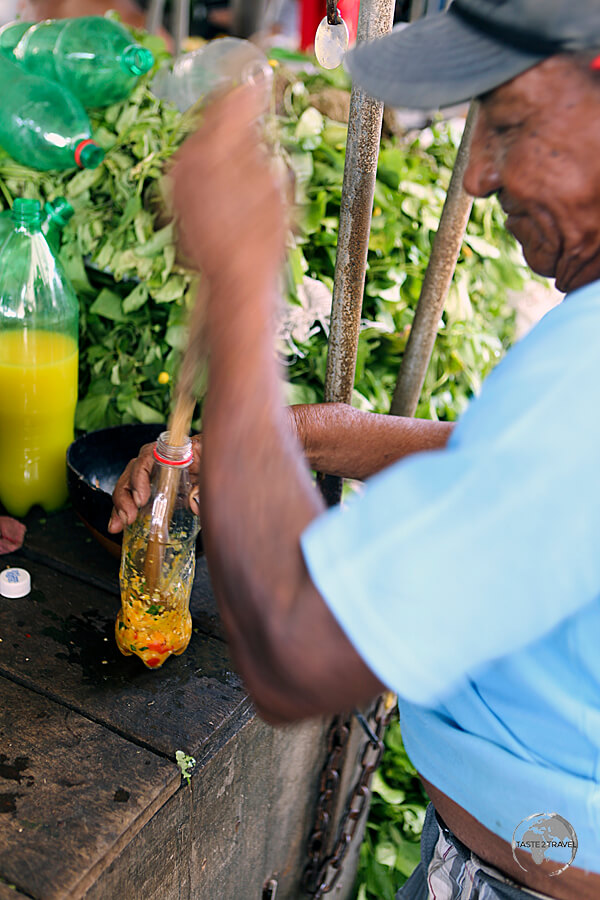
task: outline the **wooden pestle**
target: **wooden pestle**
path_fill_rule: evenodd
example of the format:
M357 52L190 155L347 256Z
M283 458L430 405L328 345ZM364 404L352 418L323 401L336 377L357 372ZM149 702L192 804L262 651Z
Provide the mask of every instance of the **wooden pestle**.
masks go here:
M195 406L194 385L198 370L205 357L204 326L205 300L206 283L203 279L196 286L196 299L190 315L187 347L183 357L175 392L176 402L169 424L169 446L181 446L189 434L193 412ZM153 506L150 530L144 568L147 589L150 596L159 587L164 556L164 546L168 538L168 529L176 494L179 477L179 469L167 466L161 469L157 496L161 495L166 499L162 504Z

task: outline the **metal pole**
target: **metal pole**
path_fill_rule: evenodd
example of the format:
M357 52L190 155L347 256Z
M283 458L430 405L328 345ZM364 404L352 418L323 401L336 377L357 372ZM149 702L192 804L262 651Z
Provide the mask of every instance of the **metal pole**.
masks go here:
M351 402L354 381L366 269L367 253L383 113L383 104L370 98L359 88L353 87L351 97L335 271L324 400L328 402ZM390 31L393 23L394 0L362 0L359 13L357 41L372 40ZM339 501L341 494L342 479L332 476L319 476L319 482L329 505Z
M189 38L190 18L190 0L176 0L174 7L174 23L173 27L175 44L175 56L177 57L181 54L184 42Z
M463 177L468 161L470 140L476 113L476 103L472 103L468 115L439 224L406 348L403 358L391 406L390 413L399 416L413 416L417 407L438 330L439 322L455 268L471 209L473 200L462 188Z
M249 38L262 28L268 0L233 0L233 23L232 32L236 37L245 38Z
M147 10L145 25L146 30L151 33L157 32L162 22L162 18L165 4L165 0L151 0Z

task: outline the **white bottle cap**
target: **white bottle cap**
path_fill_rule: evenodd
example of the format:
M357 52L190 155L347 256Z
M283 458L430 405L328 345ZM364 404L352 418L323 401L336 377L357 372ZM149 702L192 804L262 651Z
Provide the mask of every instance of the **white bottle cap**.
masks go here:
M22 568L8 568L0 572L0 595L9 598L20 598L26 596L31 591L31 580L29 572Z

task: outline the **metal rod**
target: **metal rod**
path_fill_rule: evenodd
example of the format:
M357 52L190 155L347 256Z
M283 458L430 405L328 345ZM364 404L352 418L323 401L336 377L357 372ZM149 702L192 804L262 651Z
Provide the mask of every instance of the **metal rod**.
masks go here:
M264 17L269 0L233 0L232 8L233 10L233 17L232 32L234 36L246 39L258 32L264 26Z
M437 231L405 352L403 358L390 410L391 414L399 416L413 416L417 407L438 330L440 319L454 272L472 205L473 199L463 189L462 182L468 161L470 140L476 113L475 101L469 111Z
M352 90L351 97L336 260L324 400L328 402L351 402L355 373L366 269L367 253L384 104L371 98L355 85ZM372 40L390 31L393 23L394 0L363 0L360 6L357 41ZM342 479L332 476L320 477L319 481L327 502L331 504L338 501L341 494Z
M145 25L146 30L151 33L156 33L162 23L163 11L164 13L165 0L151 0L146 16Z
M175 0L174 9L174 26L175 56L177 57L181 54L184 42L189 38L190 18L190 0Z

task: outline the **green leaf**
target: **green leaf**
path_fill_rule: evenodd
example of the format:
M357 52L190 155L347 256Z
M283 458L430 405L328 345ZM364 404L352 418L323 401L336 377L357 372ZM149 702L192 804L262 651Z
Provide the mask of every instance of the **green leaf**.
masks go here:
M83 169L73 176L68 183L65 194L66 198L71 200L90 190L93 186L99 183L105 176L103 165L93 169Z
M99 315L116 322L121 322L125 321L125 316L123 312L121 299L118 294L105 287L100 293L90 308L90 312L96 315Z
M476 235L467 233L464 238L465 243L478 254L483 257L486 257L492 259L497 259L501 257L501 252L499 248L490 243L490 241Z
M125 314L128 314L134 312L143 306L147 301L149 294L147 285L143 283L140 283L122 300L122 309Z
M399 805L405 802L406 796L405 791L392 788L384 781L380 771L376 771L373 778L372 787L372 792L380 796L388 803L392 805Z
M320 135L324 126L324 119L322 114L314 107L310 107L303 112L296 127L296 138L303 139Z
M164 421L164 415L159 411L153 408L136 398L132 398L129 402L128 406L135 419L145 424L162 424Z
M136 247L136 254L141 257L153 257L169 245L173 246L174 238L174 227L172 222L166 226L153 234L151 238Z
M92 431L103 427L105 416L110 398L108 394L101 394L99 395L89 395L78 402L76 409L75 420L75 424L76 428L84 431Z
M179 299L184 295L187 285L186 279L182 276L178 275L174 275L169 278L164 285L156 289L152 289L150 293L155 302L160 303L169 303Z

